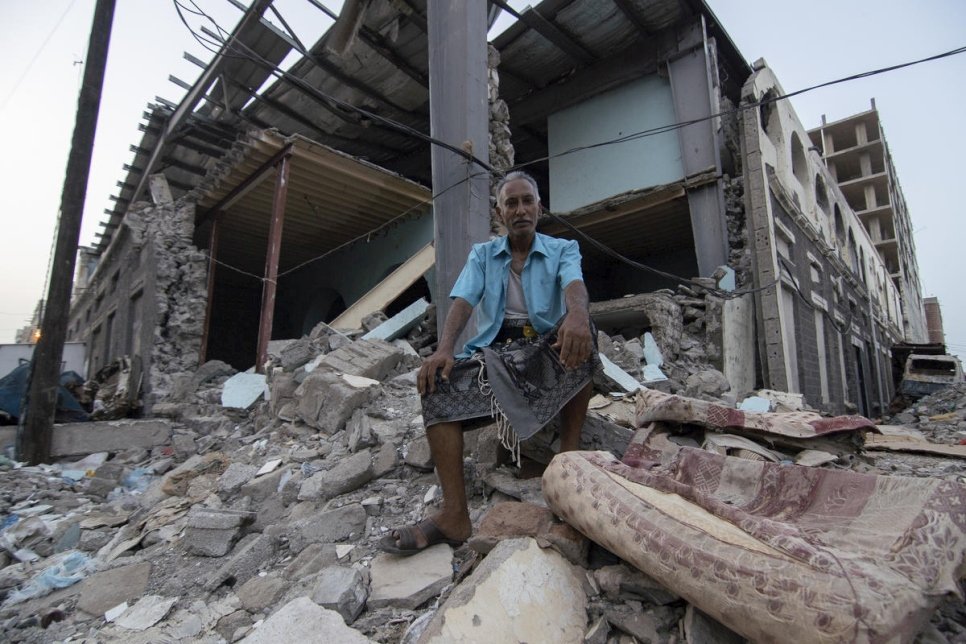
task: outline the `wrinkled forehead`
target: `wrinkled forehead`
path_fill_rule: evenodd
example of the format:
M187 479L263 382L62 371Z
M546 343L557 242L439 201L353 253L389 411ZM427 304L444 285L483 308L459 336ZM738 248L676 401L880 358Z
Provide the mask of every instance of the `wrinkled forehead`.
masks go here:
M499 198L501 203L506 202L510 197L522 198L529 195L535 199L537 198L534 188L529 181L522 179L515 179L504 184L500 191Z

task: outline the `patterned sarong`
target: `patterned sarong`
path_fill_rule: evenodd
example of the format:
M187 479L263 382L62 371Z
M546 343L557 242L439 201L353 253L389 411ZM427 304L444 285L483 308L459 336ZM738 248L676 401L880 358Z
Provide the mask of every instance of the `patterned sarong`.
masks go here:
M556 340L556 328L536 338L522 338L486 347L469 358L456 361L447 382L443 382L437 373L435 393L422 396L423 419L426 427L442 422L461 421L492 416L496 420L501 441L519 463L519 442L530 438L559 413L563 406L589 383L600 364L596 346L596 330L593 328L594 348L590 359L570 372L563 368L557 353L551 346Z

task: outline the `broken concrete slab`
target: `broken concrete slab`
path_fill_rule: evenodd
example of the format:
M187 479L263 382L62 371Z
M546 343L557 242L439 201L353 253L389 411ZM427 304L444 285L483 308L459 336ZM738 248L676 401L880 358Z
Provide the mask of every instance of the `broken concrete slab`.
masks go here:
M295 553L299 553L311 543L333 543L362 537L365 532L367 514L360 503L351 503L342 507L292 522L285 526L280 526L280 530L289 539L289 549Z
M472 574L457 587L437 612L425 630L420 641L426 644L463 641L521 642L582 642L585 634L587 601L582 574L555 551L541 549L533 538L504 540L488 555Z
M356 410L372 400L379 388L377 382L375 386L361 388L355 386L336 373L322 369L315 369L296 390L299 417L308 425L331 435L342 429L347 421Z
M347 624L351 624L359 615L364 608L369 594L366 575L358 568L352 567L333 566L323 569L319 574L315 589L311 597L314 602L328 609L337 611L343 618Z
M359 632L347 626L338 612L323 608L307 597L300 597L291 601L253 630L248 636L241 640L241 644L276 644L280 642L337 642L341 644L362 644L372 642Z
M282 367L286 372L291 372L307 363L314 357L317 352L307 337L292 341L281 350L280 355Z
M143 562L99 572L83 580L78 586L78 598L77 608L92 616L100 616L110 609L126 601L132 601L141 597L147 587L152 568L151 562Z
M153 626L167 615L174 604L179 600L175 597L166 598L155 594L142 597L119 617L114 621L117 625L128 630L143 631Z
M185 535L185 541L188 552L197 555L211 557L220 557L226 555L239 537L243 526L255 520L255 513L201 508L196 507L188 514Z
M424 298L419 298L388 320L362 336L363 340L379 339L389 342L401 337L421 321L430 305Z
M59 424L54 425L52 433L51 458L73 457L102 452L116 452L138 447L148 449L169 444L172 432L172 426L168 421L155 419L147 420L126 419L122 420ZM15 441L16 427L2 427L0 431L0 445L10 444Z
M381 381L393 370L403 357L403 351L383 340L374 339L356 341L339 349L326 354L313 373L323 370L328 370L333 372L369 378Z
M260 398L267 397L268 391L265 375L252 373L238 373L225 381L222 392L221 403L224 408L248 409L257 402Z
M370 451L367 449L351 455L341 460L330 470L319 472L302 482L298 495L298 500L327 500L339 495L357 489L372 479L372 461Z
M434 467L430 447L427 439L425 435L421 435L411 441L405 454L404 459L405 463L421 471L432 471Z
M205 584L205 589L210 592L230 579L232 584L242 584L256 574L260 568L272 560L277 548L277 543L276 539L266 534L250 534L240 540L227 561L216 571L212 575Z
M256 475L257 469L255 466L249 464L237 462L232 462L218 479L218 492L232 494Z
M261 611L272 606L287 586L287 581L276 575L270 574L263 577L256 575L252 577L238 588L236 592L242 607L252 613Z
M392 607L408 609L414 609L433 597L452 581L453 571L452 567L453 553L451 547L445 544L437 544L409 557L401 557L384 553L379 554L371 563L371 591L368 604L371 608Z

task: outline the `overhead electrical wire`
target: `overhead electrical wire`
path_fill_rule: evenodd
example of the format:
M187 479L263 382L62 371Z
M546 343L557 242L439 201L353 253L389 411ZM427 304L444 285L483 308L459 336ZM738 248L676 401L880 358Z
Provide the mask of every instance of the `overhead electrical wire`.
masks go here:
M417 208L433 203L438 197L461 184L482 174L500 176L505 174L466 151L392 119L374 113L325 93L267 60L242 43L230 40L228 31L223 28L193 0L188 0L196 9L191 9L178 0L173 1L180 18L194 38L206 49L216 55L246 60L264 66L272 76L295 85L317 99L344 110L354 112L404 134L448 150L483 168L486 173L474 173L406 210L379 227L279 274L278 278L285 276L391 224ZM735 115L745 110L755 109L815 90L965 53L966 45L937 54L836 79L779 95L766 95L760 100L743 103L734 108L713 113L706 116L647 129L612 139L570 149L514 165L507 172L582 151L659 135L713 119ZM730 299L773 288L782 280L780 275L767 284L752 288L729 291L707 286L698 282L651 267L626 257L583 232L565 219L545 210L547 215L579 236L599 251L637 269L646 271L666 279L701 289L723 299ZM215 28L221 40L206 38L196 33L182 13L181 9L207 19ZM817 307L805 297L791 271L779 257L779 269L789 274L789 280L799 299L810 308L821 311L837 330L844 334L839 322L825 310ZM213 259L216 263L260 280L265 278ZM297 39L292 38L296 50L305 57L312 56ZM852 315L851 310L845 325L846 329L851 325ZM283 17L275 10L276 15L291 32ZM228 55L226 48L234 53Z

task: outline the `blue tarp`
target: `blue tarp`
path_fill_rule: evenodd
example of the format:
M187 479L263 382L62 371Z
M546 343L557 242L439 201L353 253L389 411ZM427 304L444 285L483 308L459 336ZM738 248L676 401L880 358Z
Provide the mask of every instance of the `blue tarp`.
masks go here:
M20 365L0 380L0 410L10 415L14 421L18 420L22 412L22 407L27 389L31 364L23 360ZM55 418L55 422L75 422L85 421L90 418L87 413L63 385L83 382L82 378L73 371L68 371L61 374Z

